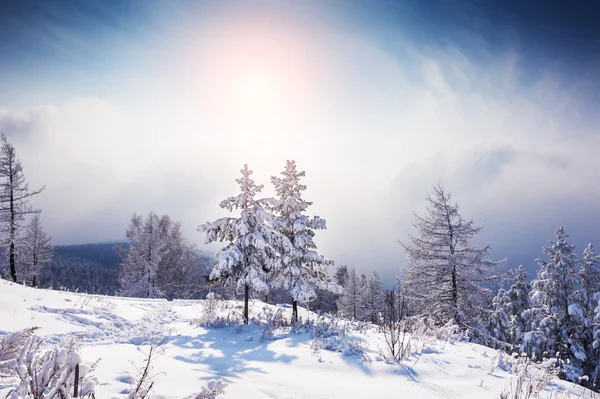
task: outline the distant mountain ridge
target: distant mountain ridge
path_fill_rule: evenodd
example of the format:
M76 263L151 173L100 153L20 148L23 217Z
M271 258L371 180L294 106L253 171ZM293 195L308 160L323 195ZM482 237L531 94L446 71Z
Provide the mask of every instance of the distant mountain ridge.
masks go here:
M107 268L118 268L121 261L117 248L120 247L127 249L129 245L126 241L120 241L116 240L111 242L89 243L70 245L60 245L55 247L56 249L55 255L60 257L63 256L87 260L98 264ZM202 250L197 250L196 253L199 258L209 261L214 257L214 253Z
M125 241L120 243L93 243L73 245L66 245L56 246L55 255L58 256L65 256L89 260L107 268L118 268L120 263L120 258L117 249L117 244L127 249L128 245Z

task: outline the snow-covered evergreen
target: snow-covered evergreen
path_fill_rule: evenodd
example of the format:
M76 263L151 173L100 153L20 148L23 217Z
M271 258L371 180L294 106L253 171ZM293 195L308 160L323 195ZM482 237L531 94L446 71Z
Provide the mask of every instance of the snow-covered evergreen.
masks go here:
M598 300L598 293L600 293L600 256L596 255L593 246L590 242L584 250L579 272L580 282L579 288L575 293L574 298L582 308L583 312L581 323L580 336L584 347L586 351L586 359L583 365L584 373L589 376L595 376L589 384L600 384L597 373L597 366L600 362L600 358L598 348L594 347L594 343L597 338L593 336L598 322L596 319L597 314Z
M550 246L543 249L548 255L549 261L537 260L540 267L537 278L532 284L531 299L532 333L526 334L523 344L523 349L540 357L556 357L563 360L569 360L569 372L567 377L572 380L576 380L582 374L582 365L586 358L585 350L581 333L581 328L584 315L584 309L574 296L575 288L580 284L577 268L577 258L574 252L574 247L567 242L568 236L561 227L556 233L557 241L550 241Z
M580 282L579 288L575 293L575 297L576 299L584 309L585 315L584 326L587 328L592 324L595 310L597 303L596 295L600 290L600 255L596 255L592 243L589 243L587 247L584 250L579 272Z
M507 291L501 288L493 299L492 302L492 311L490 312L489 319L488 330L492 337L491 344L492 347L502 347L502 344L511 342L511 327L510 318L507 311L509 300L507 293Z
M267 272L278 262L277 255L273 247L280 247L284 245L291 245L284 242L288 239L274 231L270 224L271 216L265 209L266 199L255 199L256 195L262 190L263 185L256 185L251 177L252 171L245 165L241 171L242 177L236 180L240 187L241 191L238 195L224 199L219 206L230 211L239 210L241 214L237 217L226 217L200 225L197 230L206 233L205 244L217 241L228 243L216 255L217 261L210 275L210 280L225 280L229 283L235 283L238 291L244 290L245 303L244 316L248 322L248 301L250 290L265 293L269 290L267 283Z
M528 279L525 270L521 264L517 269L509 289L506 293L506 301L505 308L510 321L510 341L518 345L522 340L523 333L529 330L529 326L523 315L531 306L530 296L531 284Z
M423 217L416 215L413 224L417 233L409 236L409 243L403 244L408 258L405 283L406 294L417 307L416 312L432 315L442 324L452 321L464 328L477 328L479 321L487 306L485 302L491 295L490 290L479 284L487 280L490 273L498 267L499 263L488 260L489 246L477 247L473 241L482 228L473 222L462 218L457 205L451 203L451 197L441 185L435 185L431 196L427 197L428 204L426 213Z
M594 317L593 321L592 334L593 340L590 352L591 352L590 364L593 364L594 366L591 376L591 382L597 391L600 386L600 291L595 296L595 302L598 304L594 311Z
M326 229L326 221L318 216L309 216L304 213L312 203L302 199L302 193L308 188L299 181L305 175L305 171L297 171L295 160L287 161L280 177L273 176L271 180L276 192L276 198L269 201L269 209L274 215L272 222L274 229L287 239L277 240L275 248L278 254L278 260L273 271L274 276L271 280L274 287L281 287L288 291L292 297L293 313L293 320L297 319L297 302L307 303L315 298L317 289L338 291L337 285L330 282L326 267L333 263L325 258L316 251L317 247L313 239L316 230Z

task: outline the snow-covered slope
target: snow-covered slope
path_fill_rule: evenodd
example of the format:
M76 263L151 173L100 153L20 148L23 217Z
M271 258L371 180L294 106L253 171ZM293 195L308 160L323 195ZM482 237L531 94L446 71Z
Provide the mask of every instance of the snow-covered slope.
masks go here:
M98 398L123 397L142 364L144 353L150 342L158 342L167 337L162 345L163 353L154 363L154 396L183 397L197 392L208 380L221 377L229 383L224 397L234 399L261 398L396 398L497 398L500 392L509 386L513 376L499 367L491 371L497 352L483 346L461 342L429 342L421 354L416 354L399 364L387 364L378 355L385 344L376 330L356 336L366 345L366 356L345 356L338 352L322 350L317 353L311 348L312 338L308 333L288 333L279 335L277 340L260 341L262 326L214 328L197 327L189 321L200 318L205 301L181 301L149 300L109 297L35 289L0 280L0 335L32 326L42 327L39 333L51 342L69 334L80 336L82 343L81 353L85 362L101 360L95 373L101 382L96 389ZM583 389L558 381L550 389L566 389L579 394ZM4 397L9 388L8 382L0 382L0 397ZM256 315L265 305L255 300L251 312ZM305 312L303 317L315 317Z

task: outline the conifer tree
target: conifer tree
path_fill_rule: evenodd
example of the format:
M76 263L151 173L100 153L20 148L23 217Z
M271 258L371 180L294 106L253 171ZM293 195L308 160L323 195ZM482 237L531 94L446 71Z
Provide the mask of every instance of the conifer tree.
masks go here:
M36 195L43 191L44 187L38 190L30 191L26 180L23 174L23 169L21 163L16 156L16 150L8 141L6 136L3 133L1 137L2 143L0 150L0 228L3 234L2 238L7 251L10 273L13 282L17 282L17 272L16 268L17 260L17 249L23 222L26 215L34 214L40 211L32 208L29 202L32 196Z
M592 243L589 243L587 247L584 250L579 272L580 282L580 288L575 292L575 297L584 309L585 313L585 328L589 327L592 323L596 306L597 306L596 298L595 294L600 292L600 255L596 255Z
M506 290L501 288L493 299L492 302L492 310L489 316L489 321L488 330L493 338L491 342L492 346L496 348L501 347L503 343L507 343L511 342L511 328L509 316L507 313L507 306L509 301Z
M595 302L597 306L594 311L594 315L592 331L593 341L591 349L591 353L590 364L593 364L593 370L591 374L591 383L593 387L597 390L600 386L600 291L595 296Z
M574 295L574 299L581 308L582 314L580 318L581 330L580 334L582 345L586 352L586 358L583 364L583 374L590 376L594 373L597 364L600 360L597 356L598 353L594 347L594 328L596 313L596 309L598 306L597 295L600 291L600 256L596 255L593 246L590 242L584 250L579 272L580 284ZM592 381L588 381L588 387L591 387Z
M295 161L286 161L285 169L281 173L281 177L272 176L271 180L276 192L276 198L270 201L269 210L274 214L273 223L274 230L287 239L279 241L275 249L279 255L272 280L274 286L283 288L289 292L292 298L292 321L297 321L298 315L297 302L307 303L315 298L317 289L337 291L337 285L331 283L327 271L327 266L333 264L317 252L317 247L313 239L315 235L315 230L326 230L326 221L318 216L311 217L305 214L308 208L312 203L302 199L302 193L308 188L299 181L305 175L305 171L297 171Z
M348 278L348 267L345 265L341 265L336 268L336 272L334 274L334 279L335 281L338 285L343 287L345 285Z
M269 224L271 217L265 209L266 199L255 199L256 195L262 190L263 186L255 184L251 177L252 171L245 165L241 171L242 177L235 180L240 186L241 192L236 196L230 197L220 202L220 207L230 211L239 210L240 214L237 218L225 217L199 226L197 230L206 233L205 244L217 241L228 243L216 255L217 261L209 277L212 280L224 280L228 283L235 283L238 291L244 290L244 321L248 324L248 302L251 289L257 292L266 293L269 289L267 282L267 273L277 261L277 254L273 249L273 245L282 246L287 244L280 242L287 240L276 233Z
M360 280L355 267L349 267L347 270L347 278L345 279L345 283L343 287L343 292L338 301L338 311L342 316L357 319L360 313Z
M405 284L407 297L417 306L419 313L433 315L441 325L452 321L461 327L478 330L479 321L488 306L483 301L491 295L490 290L481 286L482 282L490 279L489 273L496 269L501 262L488 261L489 246L481 248L474 245L473 241L482 228L471 221L466 220L460 215L458 205L452 204L450 196L440 184L434 186L432 195L427 197L428 206L425 216L416 215L413 223L417 233L409 236L409 242L403 245L409 260L407 267Z
M125 296L140 297L161 297L162 293L157 284L156 279L157 272L166 247L166 237L171 225L170 218L166 215L162 217L151 211L144 221L141 216L134 214L126 233L129 245L124 256L124 260L121 266L121 294Z
M28 281L31 281L33 287L37 286L40 276L45 265L52 260L54 252L54 248L51 243L51 239L44 231L40 219L40 214L36 212L26 228L22 240L20 241L19 252L21 256L21 263L23 266L23 273Z
M506 305L506 311L510 320L510 340L514 343L520 343L524 332L528 331L529 327L523 315L531 306L530 295L531 285L527 278L526 272L521 264L517 269L511 285L509 289L506 293L507 300Z
M586 357L583 346L580 328L584 313L582 306L575 297L575 288L580 284L574 247L567 242L568 236L561 227L556 233L556 241L550 241L550 246L543 249L548 255L549 261L537 260L540 267L537 279L533 281L531 294L532 304L532 329L535 334L528 334L528 338L523 343L526 350L539 356L556 357L568 363L568 369L564 369L567 378L575 381L582 372L582 365Z
M366 306L365 319L374 323L379 322L384 310L384 296L381 282L378 272L374 271L368 281L364 293L363 302Z

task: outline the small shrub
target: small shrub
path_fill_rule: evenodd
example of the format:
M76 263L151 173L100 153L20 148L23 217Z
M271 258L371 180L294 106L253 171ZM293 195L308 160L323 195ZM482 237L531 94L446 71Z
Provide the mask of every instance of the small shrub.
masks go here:
M12 399L39 399L70 398L73 392L75 380L75 369L79 364L79 373L78 386L82 387L80 394L84 397L94 390L96 380L90 375L96 364L90 366L82 364L77 349L77 343L74 338L65 339L52 349L44 350L43 341L28 330L24 332L14 334L27 336L26 340L21 342L21 348L18 353L12 352L15 356L7 362L8 369L11 375L18 380L17 386L11 390L8 397ZM2 339L3 343L7 337Z

